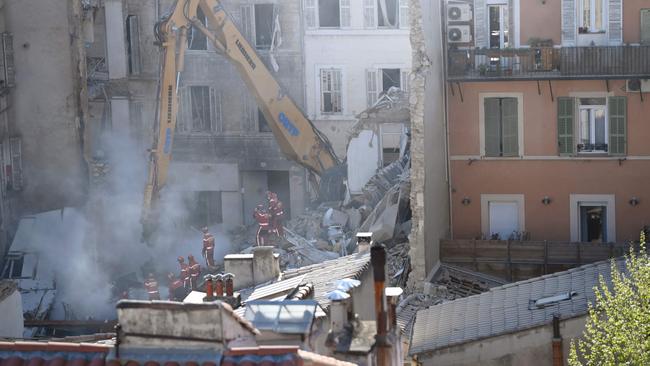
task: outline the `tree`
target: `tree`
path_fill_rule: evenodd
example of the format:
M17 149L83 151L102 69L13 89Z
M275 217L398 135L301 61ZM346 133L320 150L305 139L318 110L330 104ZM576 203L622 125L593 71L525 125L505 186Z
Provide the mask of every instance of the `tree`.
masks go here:
M620 268L613 259L611 271L612 283L608 286L601 274L599 284L595 289L595 304L590 304L588 316L582 339L571 341L569 360L569 365L573 366L600 365L650 365L650 259L646 250L645 241L645 233L641 232L640 249L638 255L631 246L629 254L625 256L625 268Z

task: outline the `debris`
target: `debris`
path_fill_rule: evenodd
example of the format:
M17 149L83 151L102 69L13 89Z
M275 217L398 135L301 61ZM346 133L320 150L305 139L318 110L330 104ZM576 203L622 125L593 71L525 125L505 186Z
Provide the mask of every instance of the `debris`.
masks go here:
M339 211L332 208L329 208L325 213L322 220L322 226L327 227L335 225L341 226L345 226L348 221L348 215L344 212Z

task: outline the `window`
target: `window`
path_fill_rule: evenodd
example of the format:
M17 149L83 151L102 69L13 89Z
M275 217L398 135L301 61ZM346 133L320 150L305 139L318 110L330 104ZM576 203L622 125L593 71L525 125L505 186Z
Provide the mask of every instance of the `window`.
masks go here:
M340 13L339 0L319 0L318 2L319 26L325 28L338 28L341 26L340 17Z
M519 111L518 98L514 97L496 97L494 98L484 98L484 131L485 139L484 143L485 151L485 156L499 157L504 156L519 156L519 146L518 115Z
M616 242L616 237L615 232L616 228L615 223L615 195L596 195L570 194L570 219L571 241L578 242L590 242L599 243Z
M626 151L626 116L627 104L626 97L612 97L558 97L558 149L560 155L571 155L577 152L582 154L597 153L607 153L611 155L624 155Z
M1 278L8 279L14 279L21 278L23 270L24 262L24 256L22 253L18 253L14 252L7 255Z
M579 98L579 137L578 152L608 152L608 146L607 141L608 131L607 120L605 115L606 105L606 98Z
M272 132L272 131L261 109L258 108L258 131L261 132Z
M604 0L579 0L579 33L596 33L605 32L605 9Z
M255 44L257 49L267 49L271 48L275 21L275 13L273 4L255 4L254 7L255 33Z
M397 68L382 68L378 69L370 69L366 70L366 80L367 102L367 106L370 107L374 105L378 99L392 87L398 88L405 92L408 92L408 70L405 70Z
M134 15L128 15L127 18L127 35L126 33L127 41L128 65L130 75L139 75L141 71L140 48L139 41L140 43L139 34L138 21L138 17Z
M396 28L400 25L398 23L399 17L399 11L398 0L377 0L378 27L387 28Z
M509 14L507 5L488 5L489 48L504 48L510 46L509 23Z
M189 213L188 224L194 227L201 227L215 225L223 222L221 191L196 191L194 192L190 192L185 198L185 204Z
M342 106L341 85L342 73L340 69L320 69L321 89L321 113L342 113Z
M350 6L351 0L303 0L303 7L306 27L312 29L320 27L321 28L343 28L350 27L351 17Z
M580 223L580 241L585 242L600 243L607 242L606 227L606 218L607 206L603 205L594 205L589 203L587 204L580 204L579 208L580 210Z
M207 50L207 37L196 27L192 26L187 38L188 46L189 50ZM206 23L206 18L204 14L200 8L197 11L196 17L205 25Z
M521 238L524 234L525 227L524 222L524 196L520 194L506 194L502 195L494 194L485 194L481 196L481 214L482 230L483 234L486 238L498 240L516 240Z
M199 132L210 131L211 129L211 124L210 93L209 87L205 86L192 86L190 89L191 111L191 130Z

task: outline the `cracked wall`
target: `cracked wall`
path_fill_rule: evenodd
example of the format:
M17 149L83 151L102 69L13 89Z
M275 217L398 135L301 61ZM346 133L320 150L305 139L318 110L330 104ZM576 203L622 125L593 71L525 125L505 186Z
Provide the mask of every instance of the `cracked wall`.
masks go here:
M449 230L449 204L447 162L447 140L444 105L443 61L441 30L440 0L411 0L410 5L412 60L412 73L410 77L410 98L412 138L411 147L412 160L411 173L411 207L413 215L413 224L410 236L412 272L409 278L409 286L418 287L439 264L439 240L448 236Z

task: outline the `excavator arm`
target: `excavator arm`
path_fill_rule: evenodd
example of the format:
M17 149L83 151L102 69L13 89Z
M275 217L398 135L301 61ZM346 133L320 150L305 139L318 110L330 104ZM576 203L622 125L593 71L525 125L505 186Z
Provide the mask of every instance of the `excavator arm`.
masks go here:
M341 163L328 140L309 120L291 98L287 95L256 52L238 29L219 0L177 0L170 10L155 27L156 36L162 48L162 61L159 91L159 105L156 118L156 138L150 156L147 180L144 196L143 213L142 217L146 232L147 224L154 220L151 216L161 190L165 185L171 160L171 153L178 108L178 86L183 67L185 50L187 46L187 35L192 26L205 34L216 50L235 66L248 88L252 92L282 151L287 157L306 168L314 175L320 177L320 194L324 200L341 194L341 177L345 175ZM203 24L196 16L199 7L205 15L207 24Z

